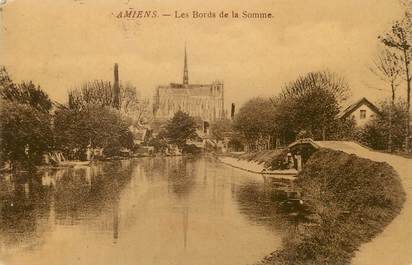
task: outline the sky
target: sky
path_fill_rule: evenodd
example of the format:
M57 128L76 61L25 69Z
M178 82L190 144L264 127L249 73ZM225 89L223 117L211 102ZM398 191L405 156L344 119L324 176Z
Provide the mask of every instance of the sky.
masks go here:
M108 0L104 1L90 0L8 0L0 12L0 64L5 66L14 81L31 80L40 85L56 101L63 102L67 101L67 90L74 88L86 80L113 80L113 64L118 62L120 79L136 86L142 96L151 98L156 86L176 82L182 82L184 48L186 43L188 55L189 83L210 83L214 80L224 81L226 108L232 103L241 104L253 97L277 95L284 84L310 71L330 70L342 75L348 82L352 91L352 101L365 96L375 102L391 94L384 83L378 81L369 69L379 45L377 36L389 29L392 22L401 15L401 7L398 1L378 0L260 0L253 3L249 0L211 0L207 1L193 0ZM235 11L266 12L274 16L270 19L206 19L179 19L173 17L175 11L190 13L195 10L205 12ZM169 17L131 19L118 19L115 15L130 8L137 10L155 10L160 14L173 14Z

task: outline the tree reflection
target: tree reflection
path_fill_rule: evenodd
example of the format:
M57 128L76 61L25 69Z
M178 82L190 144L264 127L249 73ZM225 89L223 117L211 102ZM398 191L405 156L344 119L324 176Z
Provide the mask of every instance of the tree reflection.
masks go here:
M8 247L24 243L33 245L41 243L43 233L53 227L54 223L50 226L48 220L55 217L55 224L74 225L85 219L97 218L106 209L113 209L113 229L114 237L118 238L118 228L119 224L117 207L120 193L124 187L131 179L133 166L129 161L118 161L97 164L90 167L55 169L45 171L20 173L13 175L0 177L0 237L3 244Z
M265 181L263 185L256 183L248 183L232 189L239 204L240 212L244 214L250 221L260 225L263 225L271 229L275 230L282 235L282 242L284 245L291 244L292 241L298 240L302 232L304 232L305 226L309 221L307 218L307 213L304 208L294 208L285 210L284 203L288 201L287 191L291 188L290 184L284 185L288 182L270 181Z
M38 219L47 220L50 209L50 189L41 185L41 177L37 174L25 172L20 173L12 176L0 178L0 185L2 188L0 191L0 236L4 244L9 247L24 242L29 245L35 244L40 239L46 228L38 225Z
M169 188L171 189L173 193L177 195L177 197L182 199L187 198L190 193L193 189L195 182L195 166L191 160L187 158L180 157L173 159L168 168L168 172L167 172Z

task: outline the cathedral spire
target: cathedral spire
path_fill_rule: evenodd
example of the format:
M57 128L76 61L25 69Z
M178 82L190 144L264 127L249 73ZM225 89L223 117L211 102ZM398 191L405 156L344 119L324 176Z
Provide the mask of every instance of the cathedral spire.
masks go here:
M183 85L187 86L189 82L188 70L187 63L187 57L186 44L185 46L185 51L184 60L184 64L183 81Z

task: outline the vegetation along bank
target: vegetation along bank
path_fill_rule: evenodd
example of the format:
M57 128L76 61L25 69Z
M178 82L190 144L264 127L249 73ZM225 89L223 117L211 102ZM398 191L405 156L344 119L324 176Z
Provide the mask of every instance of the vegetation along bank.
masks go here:
M394 169L385 162L376 162L339 151L335 151L327 149L320 149L311 156L304 168L297 177L296 184L301 190L303 201L308 204L311 210L317 218L316 224L306 226L302 231L295 232L294 236L285 236L282 249L273 252L258 264L288 264L292 265L309 264L349 264L357 249L364 243L369 241L380 233L400 212L405 200L405 194L400 179Z

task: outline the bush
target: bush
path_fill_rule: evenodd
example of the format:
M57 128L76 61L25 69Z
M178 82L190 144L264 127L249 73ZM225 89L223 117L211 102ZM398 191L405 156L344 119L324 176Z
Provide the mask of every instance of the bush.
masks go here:
M341 152L325 149L321 149L313 154L296 180L296 185L301 189L304 202L310 206L318 217L319 225L309 227L305 233L292 243L286 241L284 249L276 251L261 264L288 264L292 265L307 264L349 264L352 257L361 244L367 242L381 232L399 213L405 200L405 195L399 178L393 168L386 163L376 162Z
M201 153L201 149L196 146L197 145L191 144L190 145L186 145L183 147L182 152L183 154L187 154L196 155Z
M51 127L51 119L49 114L40 111L28 105L6 100L0 100L0 147L1 161L10 160L14 162L40 163L43 153L51 149L53 142L53 137Z
M63 108L58 109L55 114L55 135L56 147L67 152L74 149L86 149L88 145L95 147L103 147L105 155L117 155L122 148L132 149L133 145L133 136L128 128L130 124L119 112L112 108L93 105L88 105L80 110L75 109Z

